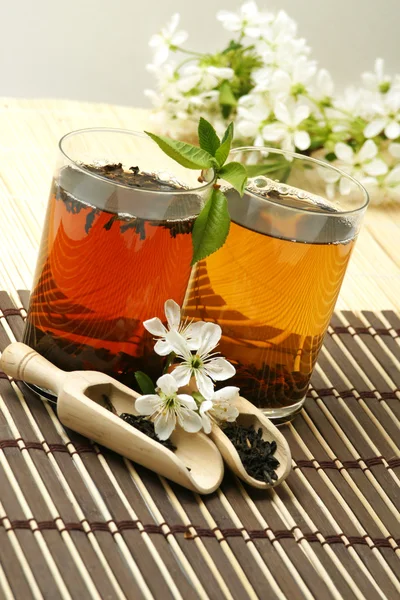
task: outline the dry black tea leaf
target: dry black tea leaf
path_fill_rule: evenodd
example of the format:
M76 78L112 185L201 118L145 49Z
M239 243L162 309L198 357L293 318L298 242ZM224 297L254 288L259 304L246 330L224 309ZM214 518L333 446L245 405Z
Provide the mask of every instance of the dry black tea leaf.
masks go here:
M279 462L274 456L277 446L275 441L269 442L262 438L262 429L260 428L256 431L253 425L249 427L245 427L235 423L229 423L222 429L236 449L247 473L256 480L263 481L271 485L277 478L276 470L279 466Z

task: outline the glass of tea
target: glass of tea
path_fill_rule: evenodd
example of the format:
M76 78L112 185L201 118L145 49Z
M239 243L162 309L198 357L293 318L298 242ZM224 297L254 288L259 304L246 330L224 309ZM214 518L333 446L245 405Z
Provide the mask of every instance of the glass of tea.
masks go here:
M182 167L163 153L153 141L144 134L121 130L89 129L70 133L61 139L59 146L59 160L52 184L25 329L24 342L64 370L91 369L107 373L131 387L135 386L134 371L141 370L156 378L162 373L162 359L154 353L152 336L143 328L143 321L154 316L164 319L164 301L170 298L182 305L191 272L192 248L191 232L196 217L208 198L213 182L201 184L197 180L199 173Z
M278 150L249 147L233 150L230 159L246 164L250 176L243 198L233 189L226 189L232 223L227 241L219 251L199 263L193 273L185 304L185 316L218 323L224 331L219 350L236 366L236 375L231 382L241 388L241 394L265 412L268 417L282 422L291 418L303 405L310 380L335 304L368 201L366 190L355 180L324 162ZM340 195L343 188L349 193Z

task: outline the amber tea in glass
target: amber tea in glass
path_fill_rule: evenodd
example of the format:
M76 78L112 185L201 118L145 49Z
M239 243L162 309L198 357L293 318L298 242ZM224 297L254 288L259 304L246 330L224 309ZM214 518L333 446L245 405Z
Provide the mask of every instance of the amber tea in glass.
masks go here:
M313 369L327 329L367 203L366 191L356 182L351 179L351 193L346 197L339 197L332 182L346 176L326 164L298 155L289 155L280 151L250 148L233 151L231 159L253 164L250 172L266 173L250 178L243 198L231 189L226 192L232 221L228 239L220 250L199 263L192 277L185 304L185 315L190 318L216 322L222 327L223 334L219 350L236 366L236 374L231 383L240 387L242 395L264 411L270 418L285 419L296 413L303 404ZM333 197L326 200L326 180L330 180Z
M23 341L64 370L89 369L104 372L135 388L134 372L141 369L156 379L162 372L162 358L153 353L153 337L144 330L143 320L156 316L164 320L164 301L171 298L181 305L185 295L191 270L192 248L191 231L196 217L208 196L210 184L199 186L197 173L179 166L158 149L155 143L143 135L119 130L83 130L69 134L60 141L61 159L52 184Z

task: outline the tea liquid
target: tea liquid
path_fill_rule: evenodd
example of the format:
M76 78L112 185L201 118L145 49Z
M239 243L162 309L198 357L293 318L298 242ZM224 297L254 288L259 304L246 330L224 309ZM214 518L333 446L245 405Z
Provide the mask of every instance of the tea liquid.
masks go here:
M185 315L191 318L215 322L222 326L223 334L219 349L236 367L237 374L229 384L240 386L242 395L263 409L277 409L293 405L302 400L306 393L310 377L327 328L353 246L351 223L342 220L334 225L334 232L329 218L311 212L320 208L310 207L310 213L299 215L297 211L280 211L277 205L268 206L261 199L231 195L228 206L233 220L228 238L222 249L199 263L192 278L185 305ZM338 243L323 243L333 234L344 240Z
M160 376L162 369L161 358L154 354L152 336L145 331L142 321L155 316L164 319L164 301L172 297L178 304L182 304L190 275L192 252L191 231L194 219L161 221L112 212L107 207L112 204L107 194L104 208L86 204L92 194L99 194L99 186L92 188L87 173L84 181L70 170L64 177L69 189L81 190L81 198L62 187L63 180L54 184L48 208L28 315L24 341L64 370L85 369L98 370L109 374L128 385L134 385L133 371L140 369L155 377Z

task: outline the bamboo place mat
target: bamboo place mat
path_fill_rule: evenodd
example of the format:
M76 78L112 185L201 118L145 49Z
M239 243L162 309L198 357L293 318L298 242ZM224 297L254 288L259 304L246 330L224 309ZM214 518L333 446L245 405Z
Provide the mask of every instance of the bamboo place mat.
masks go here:
M0 598L9 599L157 599L313 599L395 599L400 597L400 456L399 452L400 318L392 311L362 313L362 318L347 310L334 315L313 379L305 407L293 422L281 428L289 443L293 456L293 469L287 480L274 490L262 491L246 487L228 473L217 493L201 497L186 490L62 427L51 405L42 401L19 381L11 381L0 372ZM22 291L15 305L6 292L0 292L0 351L11 341L21 339L29 294Z
M336 312L318 363L304 411L291 424L282 428L293 452L293 471L285 483L268 493L244 487L228 473L220 489L209 497L199 497L97 446L61 426L50 404L44 403L21 383L0 375L0 599L87 599L195 598L272 599L379 598L396 599L400 597L399 444L400 390L400 206L369 209L341 290ZM0 344L0 349L21 336L28 293L16 291L31 286L51 178L56 160L58 139L70 131L87 127L113 127L140 130L152 128L147 110L58 100L0 99L0 290Z

